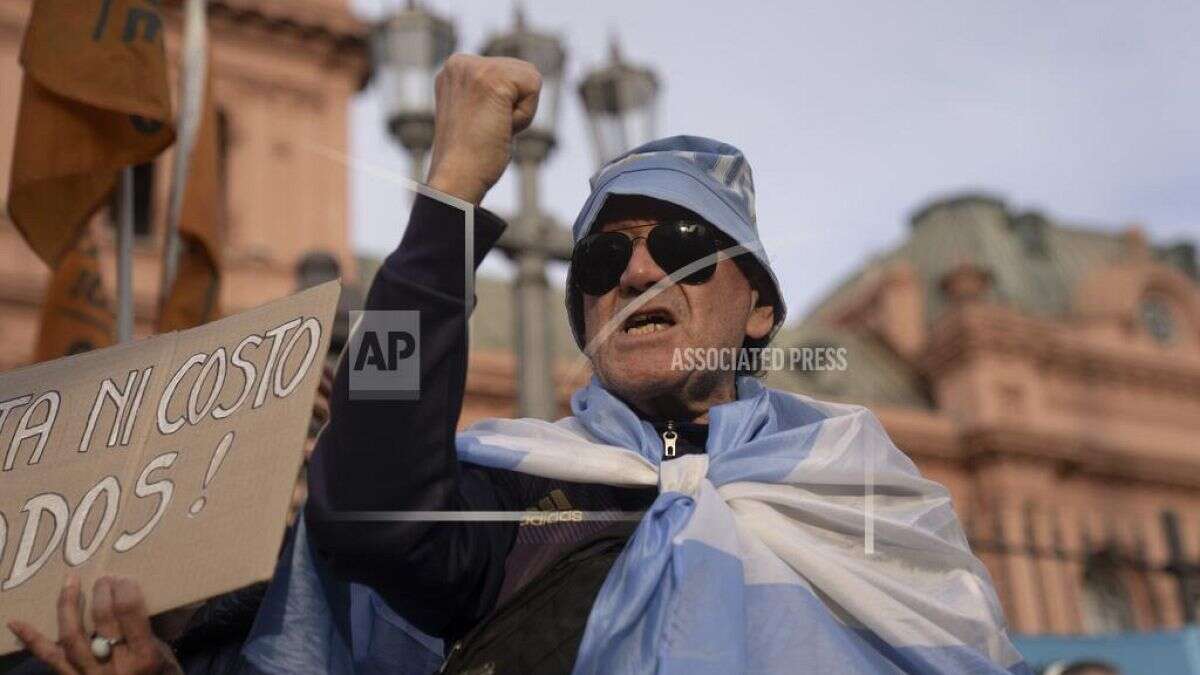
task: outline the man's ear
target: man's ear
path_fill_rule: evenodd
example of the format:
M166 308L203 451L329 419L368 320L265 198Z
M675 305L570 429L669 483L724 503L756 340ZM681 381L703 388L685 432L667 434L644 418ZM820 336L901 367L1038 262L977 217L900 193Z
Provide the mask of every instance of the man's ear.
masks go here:
M758 305L758 291L751 288L752 302L752 308L747 319L745 330L747 337L757 340L762 339L769 335L774 323L774 307L769 304Z

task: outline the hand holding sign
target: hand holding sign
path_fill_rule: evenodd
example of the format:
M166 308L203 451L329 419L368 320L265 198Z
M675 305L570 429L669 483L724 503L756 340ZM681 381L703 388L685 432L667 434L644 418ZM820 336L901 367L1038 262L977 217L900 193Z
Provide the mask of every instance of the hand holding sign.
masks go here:
M9 622L9 627L31 654L53 669L58 675L77 675L96 672L109 672L119 675L152 675L183 672L168 646L153 635L142 591L134 580L116 577L102 577L95 582L91 606L92 623L96 628L96 637L86 635L82 623L83 612L79 579L69 573L58 598L58 639L56 643L30 625L20 621ZM106 649L96 649L96 643L106 645Z
M299 467L313 399L339 289L333 281L278 302L201 327L42 364L0 375L0 623L16 618L44 634L52 633L56 623L52 599L67 573L79 574L87 582L114 572L137 578L146 590L148 612L155 613L269 578L273 569ZM21 647L11 636L0 630L0 655Z

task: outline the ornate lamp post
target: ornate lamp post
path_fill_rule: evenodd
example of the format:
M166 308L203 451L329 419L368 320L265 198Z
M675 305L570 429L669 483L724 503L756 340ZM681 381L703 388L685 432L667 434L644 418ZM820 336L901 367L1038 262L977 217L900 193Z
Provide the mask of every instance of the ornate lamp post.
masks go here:
M418 182L422 181L425 159L432 145L434 128L434 82L437 71L457 46L457 36L452 23L425 10L414 0L410 0L405 8L374 25L371 38L373 67L382 91L389 131L411 155L411 177Z
M629 64L622 59L615 36L610 43L610 63L588 74L581 83L578 90L587 112L592 133L597 167L636 146L655 138L658 86L657 78L651 70Z
M570 235L540 211L538 191L538 172L556 143L555 130L564 70L565 52L557 38L527 28L522 13L518 7L513 32L490 37L482 52L488 56L507 56L529 61L537 67L543 81L538 110L530 127L515 137L513 155L518 171L519 195L518 213L500 246L514 260L517 270L514 284L516 332L518 351L518 411L520 415L550 419L557 417L553 372L553 352L547 311L548 289L545 268L548 257L570 258Z
M515 58L530 62L539 70L543 83L537 113L529 128L514 139L515 159L519 162L523 159L538 163L543 162L557 141L555 135L565 62L565 52L559 40L551 35L529 29L526 25L523 12L518 5L514 15L514 30L510 33L491 36L481 51L487 56L502 56Z

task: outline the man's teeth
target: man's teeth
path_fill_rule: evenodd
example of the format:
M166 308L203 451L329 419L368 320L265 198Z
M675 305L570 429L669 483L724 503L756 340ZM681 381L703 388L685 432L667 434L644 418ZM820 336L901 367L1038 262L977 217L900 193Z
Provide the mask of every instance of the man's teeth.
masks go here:
M628 328L625 332L631 335L636 335L647 334L664 330L670 327L670 323L654 321L649 323L644 324Z

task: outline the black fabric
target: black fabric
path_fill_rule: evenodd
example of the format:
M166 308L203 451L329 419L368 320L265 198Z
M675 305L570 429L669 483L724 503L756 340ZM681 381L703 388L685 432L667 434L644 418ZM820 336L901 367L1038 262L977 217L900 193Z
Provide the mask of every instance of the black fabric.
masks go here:
M637 524L621 522L610 525L597 534L581 541L503 604L450 649L442 672L451 674L490 673L497 675L557 675L571 673L592 605L609 571L630 537Z
M440 637L465 632L492 607L503 579L503 562L515 535L515 524L445 525L417 522L361 523L337 522L336 510L510 510L515 508L487 469L458 465L453 442L465 384L467 343L464 291L464 217L462 211L422 196L417 198L403 240L377 273L366 300L366 310L417 310L420 314L420 397L412 401L349 401L347 359L341 358L331 394L329 423L317 442L309 471L308 527L317 551L339 577L371 586L398 612L426 633ZM481 208L475 212L474 250L477 264L503 232L504 223Z
M241 647L250 633L256 615L266 593L267 583L259 583L212 599L204 603L190 620L182 636L172 644L177 659L186 675L232 675L242 671L244 664L240 656Z
M33 656L27 651L21 651L0 657L0 675L54 675L54 671Z

